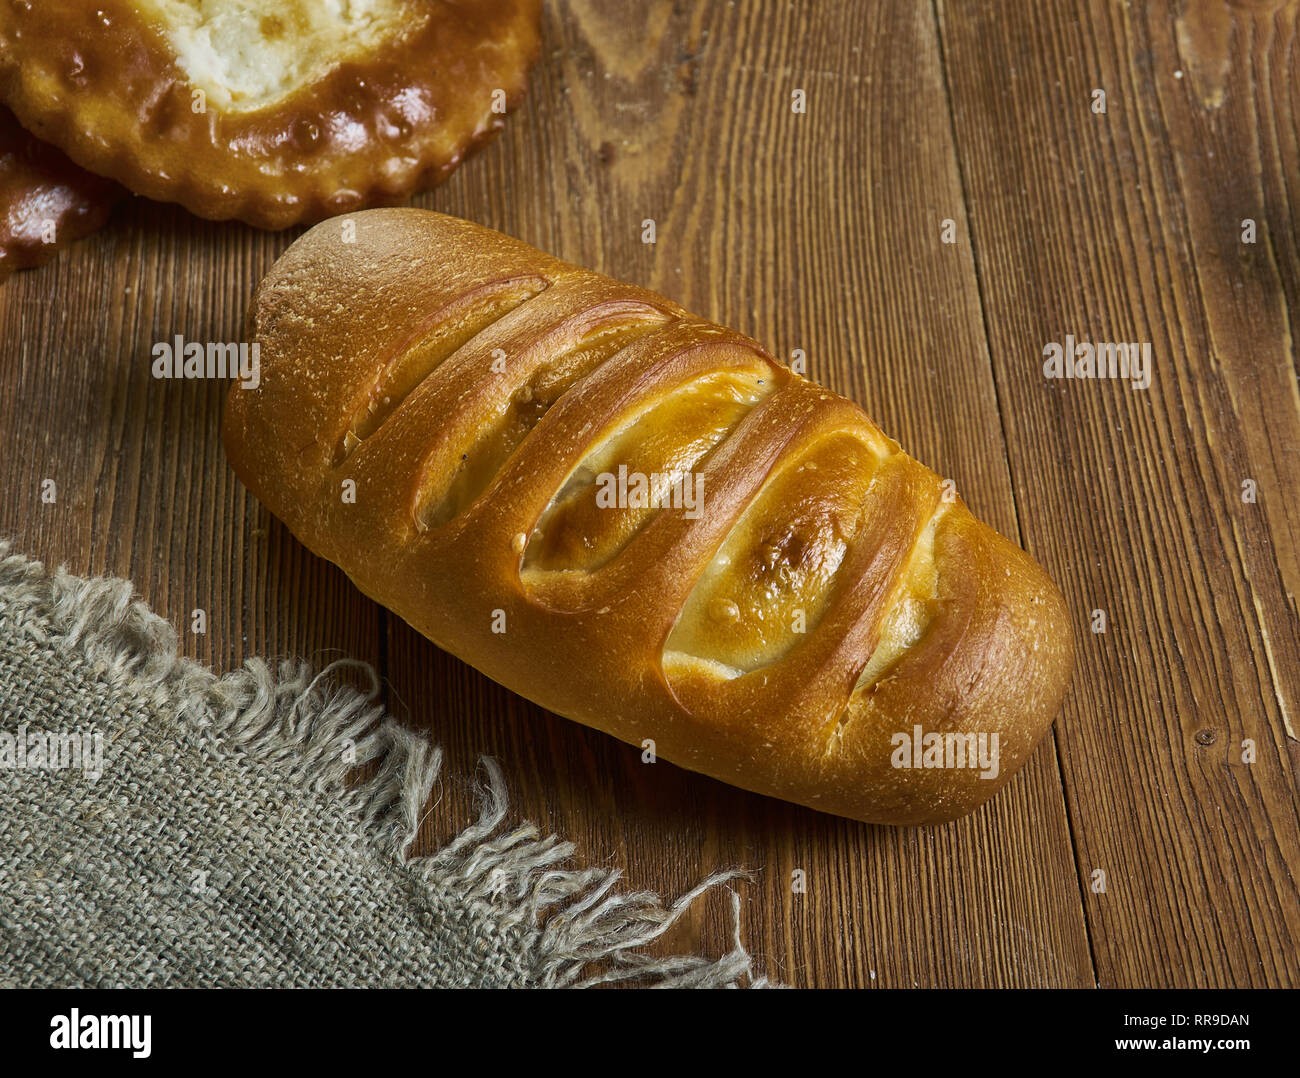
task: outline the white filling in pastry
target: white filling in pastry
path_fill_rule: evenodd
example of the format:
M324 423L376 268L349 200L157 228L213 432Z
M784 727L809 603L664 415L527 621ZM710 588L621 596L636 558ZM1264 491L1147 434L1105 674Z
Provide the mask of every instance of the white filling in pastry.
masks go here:
M157 23L176 54L177 63L195 88L203 90L208 102L228 111L253 111L271 104L316 81L341 62L372 52L418 19L403 0L140 0L138 6L144 16Z

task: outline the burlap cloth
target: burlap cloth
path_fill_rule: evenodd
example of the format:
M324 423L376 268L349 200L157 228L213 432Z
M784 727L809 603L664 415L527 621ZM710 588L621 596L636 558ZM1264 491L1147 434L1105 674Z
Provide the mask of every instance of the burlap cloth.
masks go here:
M508 826L504 782L497 764L485 759L480 819L430 857L405 856L439 775L440 752L386 715L373 699L298 661L269 666L257 659L222 677L177 655L177 633L133 596L129 582L51 573L0 543L0 984L7 986L576 986L628 979L659 986L759 986L737 932L734 949L722 958L646 956L638 949L661 934L697 895L735 874L721 872L669 907L653 894L619 892L617 871L573 866L572 846L527 824ZM368 763L373 777L349 787L348 775Z

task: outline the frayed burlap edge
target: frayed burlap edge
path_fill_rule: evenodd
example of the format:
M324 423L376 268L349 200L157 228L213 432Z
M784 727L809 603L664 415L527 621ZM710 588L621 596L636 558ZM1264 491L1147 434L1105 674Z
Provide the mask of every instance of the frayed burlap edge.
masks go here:
M696 955L652 956L637 950L664 934L700 895L745 873L735 869L716 872L669 906L656 893L616 891L620 870L572 866L573 845L553 835L543 838L531 821L506 830L508 796L500 766L488 756L480 758L487 782L478 786L480 817L432 855L408 856L442 765L441 750L391 717L376 701L379 685L373 668L356 661L335 662L316 672L303 660L281 661L276 672L256 657L224 677L179 654L176 629L133 595L131 582L116 578L83 579L58 568L53 574L0 539L0 605L7 620L37 642L81 657L119 693L128 694L182 722L218 752L231 751L278 769L289 781L336 797L342 809L354 814L367 839L430 890L453 890L464 901L475 902L504 928L520 929L529 943L524 959L528 986L583 987L624 980L645 987L773 987L757 976L740 937L740 897L730 889L734 947L716 960ZM370 696L338 681L335 675L347 668L363 671L373 683ZM348 775L370 763L370 778L349 786Z

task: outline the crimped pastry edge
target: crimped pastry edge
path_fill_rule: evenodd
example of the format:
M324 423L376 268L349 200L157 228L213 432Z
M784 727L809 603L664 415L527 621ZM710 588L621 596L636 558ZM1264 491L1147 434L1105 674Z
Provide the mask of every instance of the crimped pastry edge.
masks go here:
M128 38L127 79L138 85L143 70L157 86L149 96L150 122L162 115L188 137L180 170L169 170L167 147L175 132L145 131L145 125L122 121L106 103L132 97L108 74L90 72L76 55L63 60L78 74L57 71L55 59L43 55L40 62L23 64L12 47L12 12L0 12L0 96L30 132L62 149L75 164L149 198L179 204L199 216L217 220L238 219L260 228L277 230L368 207L393 205L440 183L503 128L505 113L492 113L487 102L474 129L457 137L453 151L446 153L441 129L427 130L416 160L395 171L389 166L397 159L379 130L386 100L370 101L363 121L369 134L364 149L315 155L302 167L266 168L266 161L237 160L230 147L260 125L259 139L283 146L301 137L303 117L319 129L325 119L313 109L318 102L343 107L358 86L393 80L392 58L340 64L315 85L292 96L309 98L305 106L279 103L258 112L225 114L227 131L218 139L206 115L195 117L190 108L190 88L153 29L139 25ZM512 32L509 41L491 44L501 58L517 45L521 57L512 78L499 78L509 113L523 100L529 71L540 52L540 0L500 0L509 10ZM51 52L60 47L71 20L88 12L77 0L42 0L41 11L50 26ZM464 91L451 75L442 80L409 78L405 82L448 97ZM133 10L121 0L99 0L93 9L130 23ZM418 54L421 38L415 34L401 42L401 49ZM66 20L50 9L62 2L71 7Z

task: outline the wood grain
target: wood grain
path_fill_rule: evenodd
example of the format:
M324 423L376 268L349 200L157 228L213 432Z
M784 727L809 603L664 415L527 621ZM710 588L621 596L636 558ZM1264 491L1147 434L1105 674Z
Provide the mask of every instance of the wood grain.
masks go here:
M1232 27L1221 58L1180 54L1180 5L1121 6L1080 1L1045 6L1043 19L1005 20L947 3L938 8L986 319L1002 405L1025 543L1055 575L1083 620L1093 608L1107 611L1108 631L1084 636L1074 687L1057 732L1098 978L1101 985L1246 985L1296 983L1300 929L1300 840L1294 782L1297 748L1284 723L1296 711L1300 645L1295 606L1295 505L1300 427L1289 311L1295 309L1295 236L1289 204L1296 175L1269 146L1294 146L1296 86L1274 67L1295 32L1294 6L1255 13L1212 4L1186 6ZM1119 382L1046 382L1041 349L1069 333L1084 341L1151 341L1156 368L1147 391ZM1243 218L1259 219L1261 238L1252 248L1240 242ZM1243 503L1242 482L1256 479L1258 499ZM1094 89L1108 93L1105 114L1092 111ZM1201 82L1202 60L1215 72L1217 90ZM1257 746L1255 763L1241 763L1246 738ZM1097 869L1107 874L1104 892L1091 886Z
M197 220L176 208L132 201L102 233L0 289L0 421L14 450L0 462L0 531L25 552L76 570L127 575L159 612L186 628L196 607L209 612L207 634L181 633L186 653L224 670L253 655L362 658L380 669L391 708L445 747L448 766L420 840L429 849L474 816L477 758L495 755L510 781L513 815L574 840L584 861L623 868L628 886L677 895L717 868L742 866L743 934L763 972L788 984L823 987L1296 983L1300 919L1295 741L1300 653L1296 606L1300 425L1291 317L1300 283L1295 177L1300 172L1292 6L1155 3L1144 10L1075 0L982 7L961 3L646 3L634 19L614 0L565 0L547 5L544 48L527 101L494 144L416 204L462 215L614 276L648 286L762 341L780 356L804 350L812 377L855 398L912 453L953 479L973 511L1036 554L1077 611L1080 666L1061 721L1018 778L981 812L946 828L893 830L863 826L729 789L539 710L436 649L299 546L232 478L217 437L222 386L152 380L148 352L158 339L238 340L251 287L293 237ZM1064 335L1153 341L1157 367L1151 388L1044 381L1041 348ZM722 954L733 945L722 896L700 905L660 947ZM1242 219L1259 222L1259 243L1240 243ZM1088 632L1094 608L1107 610L1108 632ZM1089 110L1096 87L1109 93L1105 116ZM1254 764L1237 763L1245 737L1259 748ZM42 479L57 481L57 502L41 502ZM807 873L807 893L791 893L793 870ZM1243 479L1256 480L1258 500L1241 502ZM655 244L640 241L645 218L656 222ZM807 112L791 111L793 90L805 91Z

